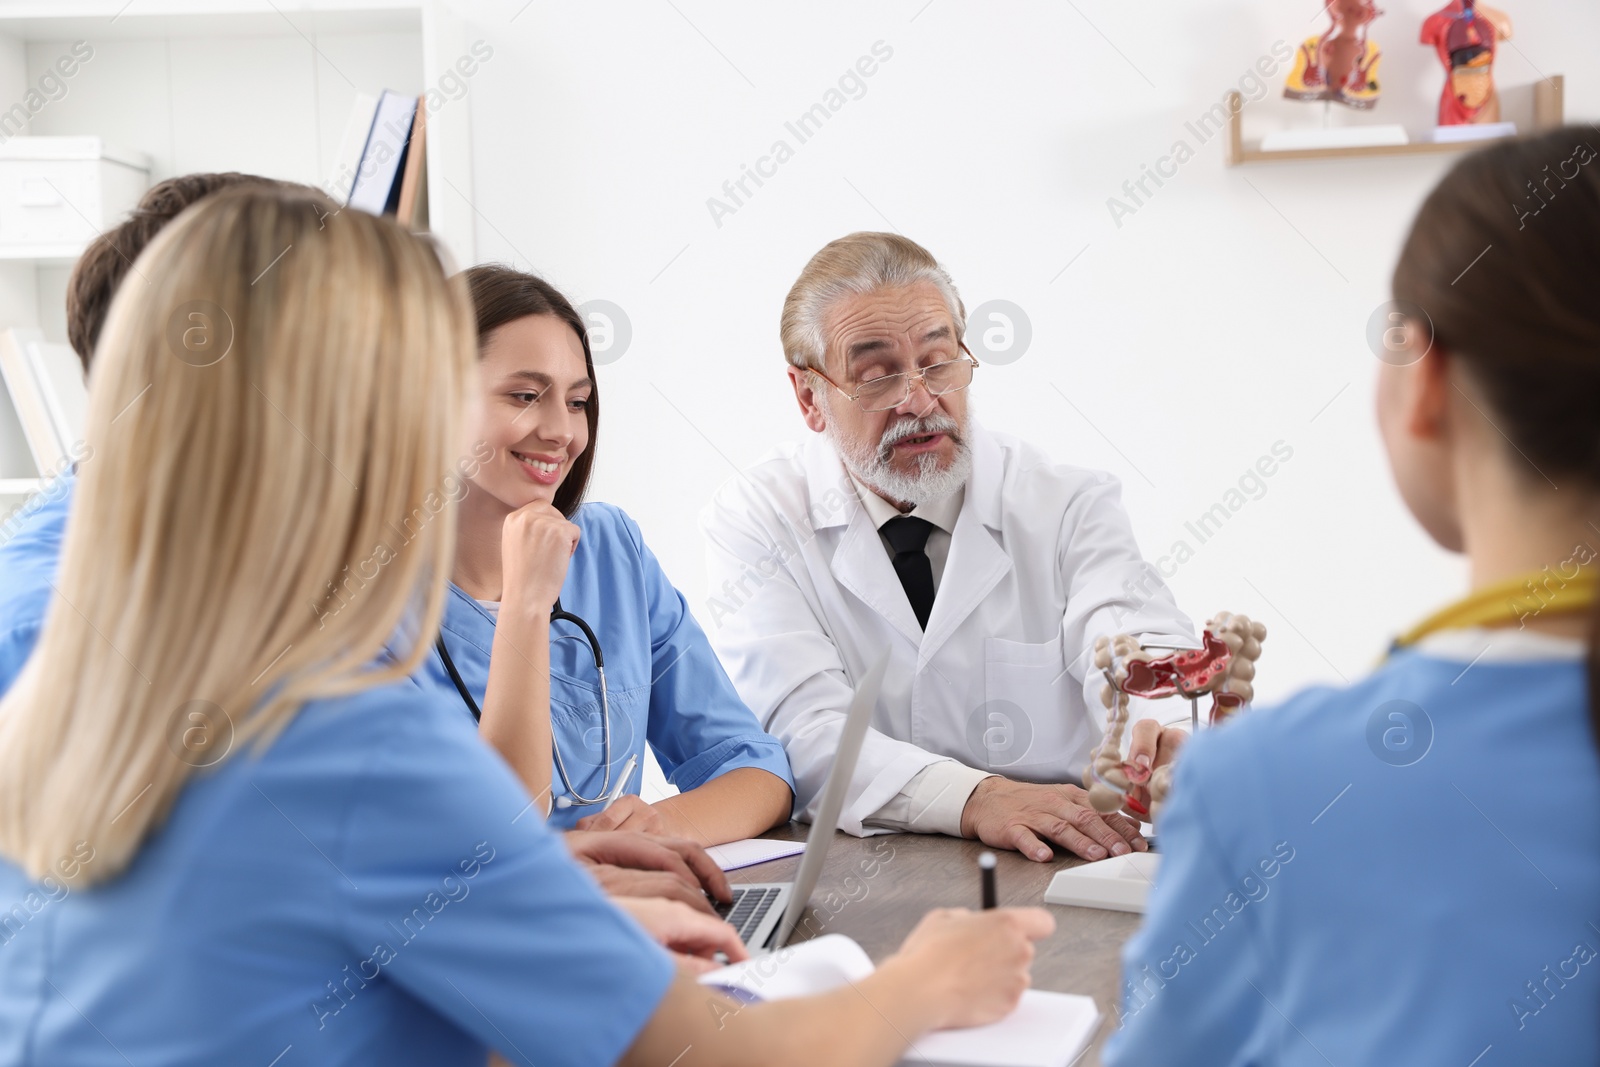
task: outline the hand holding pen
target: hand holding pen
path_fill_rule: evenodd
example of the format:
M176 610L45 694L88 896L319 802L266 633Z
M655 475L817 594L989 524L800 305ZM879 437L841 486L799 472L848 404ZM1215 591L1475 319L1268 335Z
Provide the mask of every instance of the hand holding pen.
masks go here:
M627 794L627 788L639 763L635 754L628 759L607 798L595 813L578 820L574 828L581 830L607 830L624 829L646 833L664 834L670 829L661 811L635 794Z

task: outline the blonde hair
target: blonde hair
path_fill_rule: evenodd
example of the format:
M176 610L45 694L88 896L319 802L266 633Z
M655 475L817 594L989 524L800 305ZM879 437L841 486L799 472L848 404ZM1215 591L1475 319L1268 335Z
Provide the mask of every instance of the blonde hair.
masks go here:
M252 739L263 749L308 700L351 693L402 679L418 666L439 623L454 539L452 515L401 533L424 500L436 499L459 449L475 349L470 303L428 242L385 220L352 211L334 212L302 194L259 189L210 197L182 215L147 248L112 306L93 371L86 443L53 598L36 648L0 706L0 852L39 879L87 845L94 858L79 871L91 883L121 872L167 814L191 773L228 757ZM362 575L352 610L328 610L331 597L349 592L352 570ZM414 642L375 664L403 622Z
M845 296L889 288L901 288L925 282L935 285L947 303L958 338L965 333L965 310L958 292L948 273L925 248L905 237L893 233L862 231L834 240L823 247L809 261L785 298L779 330L786 360L797 368L825 371L824 319L835 302Z

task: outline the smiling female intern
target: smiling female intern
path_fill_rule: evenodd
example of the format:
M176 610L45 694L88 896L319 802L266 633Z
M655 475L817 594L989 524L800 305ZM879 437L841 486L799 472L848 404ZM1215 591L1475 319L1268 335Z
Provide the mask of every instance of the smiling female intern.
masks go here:
M476 312L483 397L460 515L459 539L440 646L423 669L437 684L458 693L465 709L481 712L480 730L506 757L555 824L591 829L622 828L669 834L708 845L756 835L789 819L794 789L787 756L737 695L681 594L670 583L632 520L614 505L582 502L596 449L599 408L593 361L580 315L559 292L539 278L498 266L479 266L465 272ZM646 743L680 794L648 805L637 794ZM526 650L549 645L549 673ZM621 797L603 813L604 800L620 788Z

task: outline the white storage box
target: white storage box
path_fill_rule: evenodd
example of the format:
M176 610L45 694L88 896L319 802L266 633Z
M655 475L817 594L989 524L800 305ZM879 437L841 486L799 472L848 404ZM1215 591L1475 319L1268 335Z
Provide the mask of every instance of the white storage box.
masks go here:
M150 160L143 154L110 148L97 136L15 137L0 145L0 258L75 258L98 233L118 224L148 187Z

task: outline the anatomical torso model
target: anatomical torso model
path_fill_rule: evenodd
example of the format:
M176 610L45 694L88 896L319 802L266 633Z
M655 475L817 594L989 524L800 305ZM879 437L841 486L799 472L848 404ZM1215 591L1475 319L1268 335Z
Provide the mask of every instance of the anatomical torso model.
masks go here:
M1297 50L1295 62L1287 81L1284 95L1292 99L1333 101L1367 111L1376 105L1380 92L1377 73L1380 51L1376 43L1368 39L1367 26L1381 13L1370 0L1329 0L1325 8L1333 20L1329 29L1320 36L1307 38Z
M1469 0L1454 0L1428 17L1422 25L1421 42L1434 48L1447 73L1439 105L1438 126L1492 123L1500 121L1499 97L1493 80L1493 66L1497 40L1508 40L1512 35L1511 21L1504 13Z

